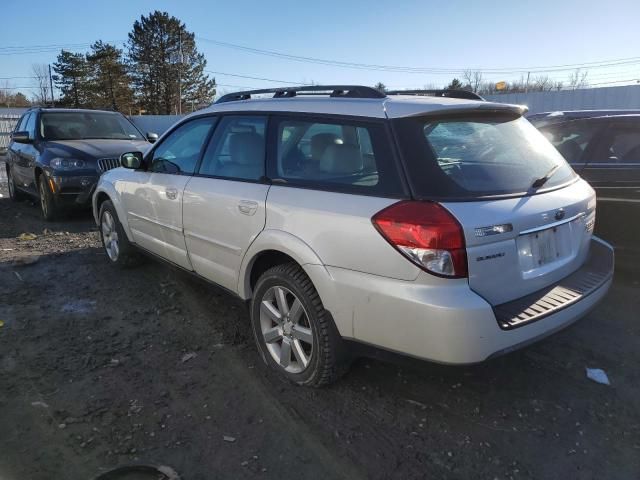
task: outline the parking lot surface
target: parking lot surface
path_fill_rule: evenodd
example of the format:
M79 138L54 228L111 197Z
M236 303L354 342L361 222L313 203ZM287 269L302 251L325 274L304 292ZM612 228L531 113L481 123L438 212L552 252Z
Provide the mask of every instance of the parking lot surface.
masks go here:
M580 322L558 334L525 349L473 367L448 367L410 360L391 362L359 359L343 379L330 388L316 390L291 386L263 365L255 349L244 304L212 286L151 259L138 269L119 271L108 264L101 249L98 234L89 212L72 213L55 223L43 223L38 208L29 202L10 203L4 179L0 181L0 478L8 480L65 478L85 480L119 464L142 463L171 465L184 479L292 478L301 479L367 478L492 479L627 479L640 477L640 263L628 256L604 302ZM587 379L585 368L603 368L612 383L604 386Z

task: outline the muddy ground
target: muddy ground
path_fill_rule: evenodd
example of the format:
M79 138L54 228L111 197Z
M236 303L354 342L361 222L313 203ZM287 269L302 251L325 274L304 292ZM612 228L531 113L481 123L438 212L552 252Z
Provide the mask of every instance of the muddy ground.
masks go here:
M113 466L138 462L171 465L185 480L262 478L329 479L470 479L631 479L640 478L640 262L624 263L605 302L575 326L528 348L478 366L455 368L408 360L391 362L361 359L337 385L319 390L296 387L283 381L261 363L252 342L245 305L207 284L153 260L126 273L110 267L101 251L97 231L88 212L72 214L55 223L43 223L37 208L28 202L13 204L8 200L5 182L0 182L0 319L4 324L0 329L0 480L57 479L88 479ZM585 367L603 368L611 378L610 387L586 379ZM25 231L38 235L34 240L17 239Z

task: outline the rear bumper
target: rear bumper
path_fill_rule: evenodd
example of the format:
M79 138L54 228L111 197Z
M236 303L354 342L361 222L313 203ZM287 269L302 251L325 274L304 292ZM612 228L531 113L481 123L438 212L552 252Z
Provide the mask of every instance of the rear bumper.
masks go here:
M414 282L406 282L328 267L332 279L331 286L323 285L318 289L325 305L333 315L343 336L387 350L441 363L454 364L473 364L524 346L566 327L582 317L598 304L608 291L613 277L613 249L606 243L594 237L591 247L591 255L597 256L600 269L607 270L599 282L577 300L516 328L501 329L493 307L469 288L465 280L444 282L435 286ZM350 319L352 323L351 333L344 328ZM592 268L587 261L582 268Z

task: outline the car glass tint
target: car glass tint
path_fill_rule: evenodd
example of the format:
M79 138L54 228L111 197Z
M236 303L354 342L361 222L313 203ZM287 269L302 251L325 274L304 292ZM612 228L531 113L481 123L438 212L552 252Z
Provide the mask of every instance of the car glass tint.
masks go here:
M432 118L410 118L397 121L399 142L409 166L409 179L420 197L467 198L533 193L532 184L557 165L552 176L543 184L545 188L557 186L574 178L574 172L558 152L535 127L523 118L510 115L488 115L484 114L465 117L456 116L442 119Z
M274 176L291 184L348 192L376 193L393 196L402 192L386 132L382 126L377 124L363 125L349 121L330 123L326 120L286 119L279 122L277 128L277 155Z
M25 131L27 123L30 117L36 115L31 113L27 113L21 118L14 131L16 132L21 131Z
M139 140L143 139L139 131L126 119L119 114L88 112L43 112L40 117L39 127L41 137L46 140L65 140L98 139Z
M233 179L257 181L265 175L266 128L266 117L250 116L229 116L222 119L205 153L199 173L205 175Z
M565 159L571 163L581 163L586 160L581 157L599 128L599 124L593 122L575 121L545 127L540 129L543 134L556 148Z
M30 139L33 140L35 139L35 126L36 114L34 113L32 114L31 114L24 128L28 133Z
M629 163L640 163L640 129L626 128L615 128L612 136L606 146L606 150L605 154L601 160L598 159L593 161L600 161L617 164L618 163L628 164Z
M192 174L194 171L204 145L211 129L215 121L213 118L208 117L190 121L180 126L166 137L154 150L151 167L151 171L159 173L168 173L177 174L181 173Z

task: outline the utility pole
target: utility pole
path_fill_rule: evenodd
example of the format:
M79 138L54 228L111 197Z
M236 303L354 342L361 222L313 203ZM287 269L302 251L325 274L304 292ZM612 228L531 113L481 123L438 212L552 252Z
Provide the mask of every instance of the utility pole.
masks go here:
M179 55L178 78L178 114L182 116L182 110L181 106L182 102L182 95L181 78L181 74L183 59L182 45L181 38L181 30L179 33Z
M49 77L51 93L51 97L52 107L55 106L54 103L55 102L54 99L53 87L51 70L51 66L50 64L48 65Z
M525 86L525 93L529 92L528 91L529 80L530 76L530 72L527 72L527 78Z

